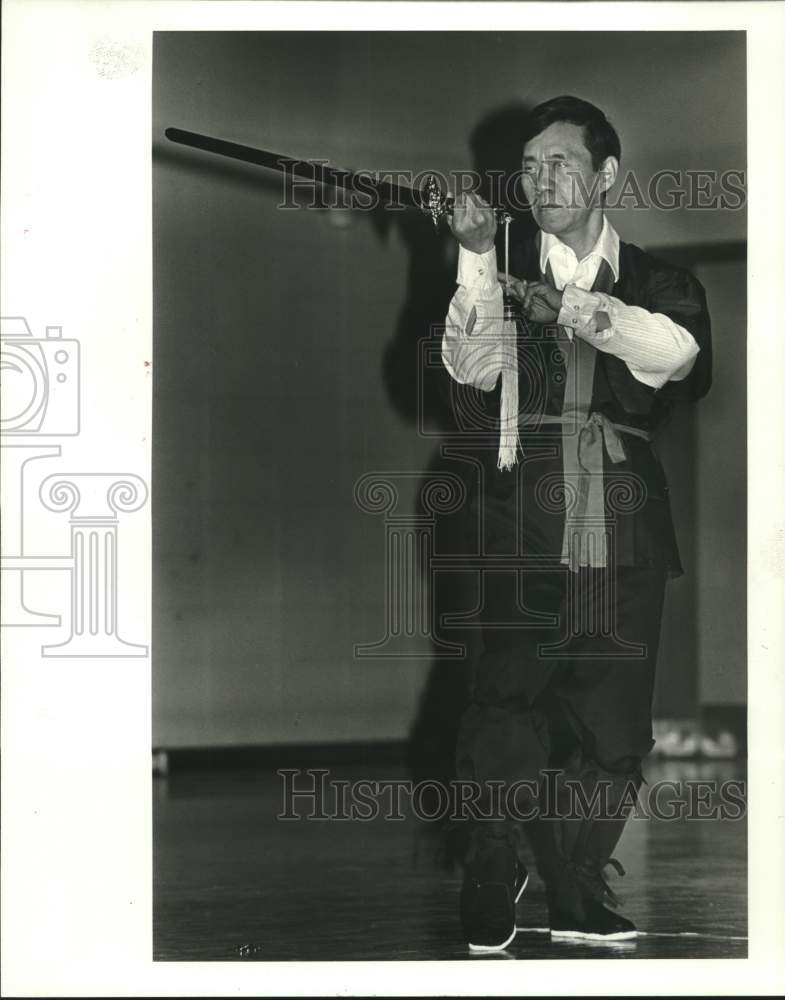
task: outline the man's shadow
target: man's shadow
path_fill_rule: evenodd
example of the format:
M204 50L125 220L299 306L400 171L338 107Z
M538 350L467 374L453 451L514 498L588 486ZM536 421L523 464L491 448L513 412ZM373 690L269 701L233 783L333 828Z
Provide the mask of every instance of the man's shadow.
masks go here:
M434 442L427 468L423 470L418 497L427 483L445 473L461 477L468 493L476 486L478 462L488 462L488 452L473 454L471 443L461 438L456 402L461 396L438 354L447 309L455 288L457 245L444 221L436 231L429 217L412 213L392 214L381 209L373 221L381 236L396 225L408 249L409 262L406 300L383 360L384 379L391 405L418 433L432 435ZM413 781L435 781L447 785L454 777L454 755L456 738L481 640L477 630L439 627L443 615L472 610L478 600L476 573L456 571L429 573L433 597L433 628L442 641L466 645L467 655L463 660L439 659L436 648L410 734L406 762ZM525 205L520 184L521 155L528 105L514 102L491 112L478 123L470 137L473 165L479 183L478 192L486 201L504 206L512 217L510 243L520 242L537 230ZM433 550L438 556L468 554L479 549L478 525L470 519L465 504L456 513L435 517ZM493 412L495 393L479 394L478 404ZM445 444L459 446L465 461L445 454ZM498 261L502 264L503 226L497 234ZM430 344L432 361L425 365L423 344ZM451 868L452 858L449 846L445 858Z

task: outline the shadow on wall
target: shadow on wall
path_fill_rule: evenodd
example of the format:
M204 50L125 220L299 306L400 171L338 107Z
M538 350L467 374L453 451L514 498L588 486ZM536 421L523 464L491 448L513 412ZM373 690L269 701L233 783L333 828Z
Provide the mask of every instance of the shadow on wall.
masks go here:
M380 211L376 219L380 231L398 225L409 257L407 295L393 338L384 355L384 377L391 405L412 427L413 433L437 429L442 435L433 448L428 468L424 470L417 496L421 499L424 487L443 473L459 476L469 491L484 455L460 438L451 378L441 363L422 366L422 345L425 340L437 347L449 302L455 288L455 257L448 252L454 239L443 222L436 233L429 219L409 213L396 215ZM477 603L476 582L469 573L455 571L432 574L433 623L441 641L467 645L467 658L447 661L434 655L410 734L407 762L413 780L450 781L454 776L454 750L460 718L464 708L479 639L476 630L438 628L443 614L469 612ZM508 207L501 198L521 164L522 137L529 107L521 103L507 104L481 119L469 138L478 192L485 200ZM465 508L448 515L437 515L434 533L434 552L448 556L477 551L478 538ZM536 230L530 214L511 204L511 240L521 241ZM445 453L446 442L459 446L460 455ZM503 246L502 226L497 235L497 250ZM494 412L494 399L480 400Z
M392 227L397 226L408 253L407 287L405 304L398 320L395 336L386 349L383 364L385 381L390 402L397 413L418 428L422 422L452 434L457 430L450 400L449 376L443 367L420 370L420 346L443 322L455 285L455 267L447 250L455 242L445 222L435 231L427 216L411 213L393 213L380 209L374 216L374 229L385 239ZM484 117L471 134L469 142L473 157L473 174L478 184L475 189L486 201L498 203L498 195L506 189L508 180L520 170L522 137L529 108L522 103L504 106ZM512 216L511 235L512 240L523 240L536 230L530 213L518 205L509 209ZM425 379L420 396L423 406L418 405L418 388L422 375ZM498 250L504 245L501 226L497 236Z

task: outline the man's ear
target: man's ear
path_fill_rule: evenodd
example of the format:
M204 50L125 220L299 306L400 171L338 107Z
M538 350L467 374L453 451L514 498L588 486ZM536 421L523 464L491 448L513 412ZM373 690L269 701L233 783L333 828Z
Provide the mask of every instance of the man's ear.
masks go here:
M611 189L617 179L619 168L619 162L616 157L610 156L605 159L600 168L599 172L599 191L605 193Z

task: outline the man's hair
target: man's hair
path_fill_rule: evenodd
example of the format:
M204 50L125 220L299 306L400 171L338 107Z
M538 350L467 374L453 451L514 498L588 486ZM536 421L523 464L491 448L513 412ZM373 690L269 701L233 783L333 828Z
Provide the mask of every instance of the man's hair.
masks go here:
M549 126L557 122L565 122L581 127L583 131L584 143L591 156L593 169L597 172L607 157L612 156L620 161L621 155L621 147L618 134L601 110L590 103L573 96L563 95L549 100L539 105L532 110L528 118L523 139L524 145L542 132Z

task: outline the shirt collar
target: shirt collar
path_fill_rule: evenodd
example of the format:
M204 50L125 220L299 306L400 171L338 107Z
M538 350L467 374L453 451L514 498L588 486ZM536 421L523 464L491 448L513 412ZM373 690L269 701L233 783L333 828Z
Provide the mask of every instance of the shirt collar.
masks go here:
M586 255L585 259L593 255L599 256L607 261L613 273L615 282L619 280L619 246L620 242L618 234L612 225L608 222L607 216L603 216L603 226L597 241L591 251ZM561 252L565 251L575 257L575 253L553 234L540 231L540 267L541 273L545 273L549 257L557 248L561 248Z

